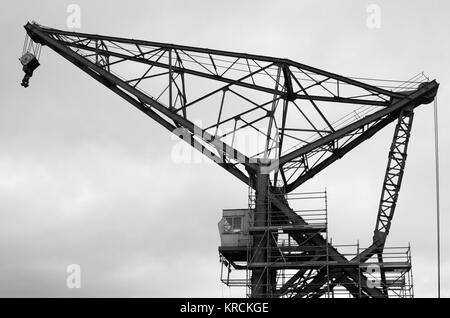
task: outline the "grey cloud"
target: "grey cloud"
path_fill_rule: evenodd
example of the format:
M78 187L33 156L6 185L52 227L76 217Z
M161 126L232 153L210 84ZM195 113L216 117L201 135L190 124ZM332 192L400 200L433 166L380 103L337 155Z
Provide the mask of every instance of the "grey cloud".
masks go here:
M1 36L8 45L2 50L0 83L2 90L0 113L0 249L3 258L0 267L0 296L169 296L244 296L243 291L230 291L219 284L218 240L217 225L223 208L238 208L247 206L247 187L213 164L174 164L170 156L174 144L168 132L131 107L53 52L44 47L40 66L26 91L19 85L22 75L18 60L25 34L22 25L33 18L42 24L65 29L66 6L73 1L1 1ZM82 9L82 31L286 57L346 75L407 79L423 70L441 83L439 98L441 132L443 295L450 296L448 266L450 237L446 228L449 223L449 169L449 131L445 121L450 115L447 105L450 97L448 52L450 44L446 39L448 27L448 2L378 1L382 9L382 29L370 31L365 25L367 2L355 1L342 2L326 1L318 7L315 1L281 1L283 12L274 11L273 0L244 3L240 1L139 1L123 3L77 1ZM432 104L417 109L403 188L388 245L403 245L411 241L416 295L430 297L436 296L435 251L435 206L433 154ZM392 126L305 185L305 190L329 189L330 235L341 244L367 243L371 238ZM65 287L66 265L76 262L82 266L82 289L70 290Z

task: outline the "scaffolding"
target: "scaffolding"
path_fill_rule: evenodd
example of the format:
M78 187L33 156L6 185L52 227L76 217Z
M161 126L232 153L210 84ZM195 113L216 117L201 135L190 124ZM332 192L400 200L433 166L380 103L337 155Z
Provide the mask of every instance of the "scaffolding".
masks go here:
M219 251L221 266L221 281L228 286L245 288L247 297L260 297L264 296L288 298L295 297L323 297L327 298L362 297L361 285L365 282L373 287L385 290L387 297L414 297L410 247L385 247L381 260L375 255L368 259L361 260L361 252L365 250L358 244L333 246L351 262L340 263L330 259L331 240L328 233L328 208L327 191L308 192L287 194L280 192L280 188L270 188L271 195L281 195L289 202L290 206L295 207L294 212L304 220L305 224L290 224L282 211L274 209L270 198L267 202L267 220L264 225L255 224L256 214L256 197L253 189L249 187L248 209L224 211L224 216L229 214L240 215L244 212L248 214L240 228L233 227L234 236L239 233L239 243L234 246L220 246ZM360 280L356 291L350 292L355 281L336 280L336 275L349 267L358 270ZM312 245L313 236L320 236L325 239L322 246ZM252 279L252 273L258 270L257 279ZM298 236L304 236L308 239L298 241ZM327 276L326 283L317 278ZM263 295L254 291L264 291Z

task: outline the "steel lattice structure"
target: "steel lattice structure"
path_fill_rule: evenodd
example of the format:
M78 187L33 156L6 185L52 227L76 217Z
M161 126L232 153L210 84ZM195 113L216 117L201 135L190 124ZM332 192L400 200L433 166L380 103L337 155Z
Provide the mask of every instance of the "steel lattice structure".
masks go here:
M373 85L363 80L345 77L286 59L146 41L64 31L45 27L33 22L24 27L35 45L47 46L170 131L178 135L185 141L256 191L256 210L259 214L254 224L266 225L271 215L279 214L283 216L280 226L306 225L305 221L292 211L284 197L391 123L397 122L385 177L373 242L359 257L363 262L377 254L382 261L382 253L393 215L402 179L414 108L432 101L438 89L437 81L416 82L414 87L400 90L384 85ZM318 246L328 246L331 270L326 272L317 270L311 281L302 275L306 272L301 268L289 282L289 289L299 295L320 296L327 282L346 282L347 289L356 297L385 297L388 293L382 288L370 288L355 266L356 259L347 259L323 237L286 229L286 233L299 244L306 240ZM252 296L282 296L284 288L277 290L272 283L262 286L257 283L263 276L266 281L273 282L277 266L269 269L252 269ZM255 239L264 239L262 234L254 234Z

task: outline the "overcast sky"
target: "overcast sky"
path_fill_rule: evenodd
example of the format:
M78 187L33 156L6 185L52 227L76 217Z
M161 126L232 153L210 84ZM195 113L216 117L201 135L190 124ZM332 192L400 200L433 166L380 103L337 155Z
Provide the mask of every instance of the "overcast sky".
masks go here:
M449 210L450 206L449 191L450 130L446 120L450 116L449 1L198 1L22 1L2 0L0 4L0 30L3 46L1 51L0 156L0 296L105 296L200 297L244 296L243 291L230 290L219 283L220 267L217 250L219 239L217 228L222 209L247 207L247 188L224 170L210 163L178 164L171 161L171 152L175 144L168 132L49 49L43 48L40 65L26 90L19 85L23 75L19 61L25 34L23 24L32 20L54 28L67 29L67 5L77 3L81 9L81 32L96 33L284 57L344 75L405 80L422 71L439 82L442 238L442 295L450 297ZM419 107L416 112L403 185L387 245L402 246L411 242L415 295L425 297L436 297L436 236L433 119L433 108L432 104ZM367 245L371 240L393 127L392 125L303 186L303 190L328 190L330 234L334 243ZM66 288L66 266L79 263L82 271L82 289ZM367 26L367 5L376 3L381 9L381 29L372 29Z

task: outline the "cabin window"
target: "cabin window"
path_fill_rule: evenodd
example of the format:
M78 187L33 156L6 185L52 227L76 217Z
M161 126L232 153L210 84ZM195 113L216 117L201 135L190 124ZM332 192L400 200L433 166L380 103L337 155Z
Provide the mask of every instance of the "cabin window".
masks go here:
M242 216L227 216L229 217L224 217L225 220L224 225L224 232L234 234L232 233L237 233L241 232L242 228Z

